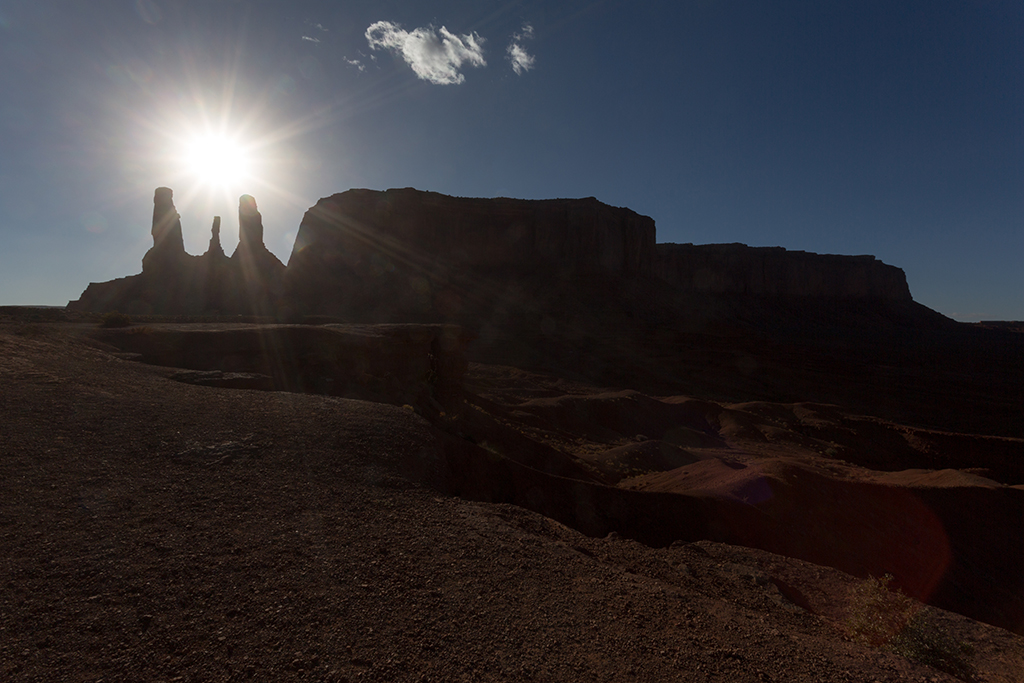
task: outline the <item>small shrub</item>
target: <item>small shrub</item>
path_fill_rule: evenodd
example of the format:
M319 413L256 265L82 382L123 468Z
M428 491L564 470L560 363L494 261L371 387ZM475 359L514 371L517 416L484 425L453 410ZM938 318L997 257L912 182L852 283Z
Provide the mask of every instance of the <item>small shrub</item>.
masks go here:
M861 644L876 648L885 646L906 627L918 609L915 601L901 592L890 589L889 585L893 577L887 574L880 578L869 577L855 586L851 592L850 611L846 621L847 630L852 640Z
M969 660L974 651L969 644L958 642L949 634L928 619L922 605L899 590L889 587L893 577L887 574L880 578L871 577L857 584L852 591L846 627L848 634L853 641L875 648L884 648L905 657L955 676L965 681L974 681L974 669Z
M131 323L130 316L115 311L105 314L101 319L100 326L106 328L119 328L128 327Z

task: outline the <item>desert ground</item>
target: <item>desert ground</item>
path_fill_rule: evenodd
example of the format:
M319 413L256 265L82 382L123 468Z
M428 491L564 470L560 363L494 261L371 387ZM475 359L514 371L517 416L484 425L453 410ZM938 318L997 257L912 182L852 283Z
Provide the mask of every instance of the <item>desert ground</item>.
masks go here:
M714 362L694 362L692 393L659 393L656 381L599 383L576 374L473 361L464 376L464 404L450 412L338 396L211 386L183 381L182 368L146 364L104 340L93 318L42 320L7 310L0 325L0 681L193 681L226 680L397 681L1024 681L1024 487L1019 436L944 428L882 409L872 414L862 393L850 392L850 403L716 399L704 391ZM886 574L915 599L914 619L869 645L853 626L858 616L880 617L863 598L866 577ZM913 628L935 634L939 655L909 657L893 644Z

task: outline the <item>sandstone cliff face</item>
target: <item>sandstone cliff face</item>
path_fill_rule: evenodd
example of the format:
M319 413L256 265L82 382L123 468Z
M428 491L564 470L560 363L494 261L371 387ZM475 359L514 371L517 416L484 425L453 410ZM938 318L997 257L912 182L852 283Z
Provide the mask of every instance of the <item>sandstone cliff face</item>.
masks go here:
M383 191L353 190L322 199L304 215L288 265L285 284L288 315L325 314L362 322L474 322L517 306L536 309L545 305L522 289L578 287L583 278L630 278L650 274L655 236L654 220L624 209L607 206L592 198L571 200L466 199L408 189Z
M774 248L754 248L739 244L696 245L655 244L654 221L631 211L607 206L592 198L576 200L463 199L408 189L384 191L353 190L322 199L305 214L289 262L289 279L299 282L307 277L325 284L350 272L364 280L368 274L406 268L431 273L440 265L552 277L602 273L620 276L653 275L687 291L717 294L834 299L912 300L903 271L868 256L825 255Z
M583 272L646 273L650 270L655 238L654 220L626 209L607 206L593 198L537 200L459 198L409 189L383 191L352 190L320 200L303 218L289 264L303 268L308 261L337 259L350 267L367 266L376 258L403 261L429 260L454 266L573 273Z
M657 276L687 291L715 294L735 294L765 297L859 300L913 301L902 269L885 264L871 256L824 255L800 251L788 251L780 247L757 248L739 244L721 244L701 245L668 243L656 245L654 271Z

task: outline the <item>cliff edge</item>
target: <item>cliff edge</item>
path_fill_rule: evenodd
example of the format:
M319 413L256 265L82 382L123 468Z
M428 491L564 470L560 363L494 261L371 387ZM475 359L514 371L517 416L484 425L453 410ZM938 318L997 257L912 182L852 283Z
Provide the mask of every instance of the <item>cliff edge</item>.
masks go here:
M910 302L912 298L903 270L884 263L869 255L854 256L819 254L801 251L789 251L780 247L751 247L741 244L712 244L704 245L663 243L656 245L654 271L658 277L687 291L721 294L733 294L763 297L786 297L849 300L853 299Z

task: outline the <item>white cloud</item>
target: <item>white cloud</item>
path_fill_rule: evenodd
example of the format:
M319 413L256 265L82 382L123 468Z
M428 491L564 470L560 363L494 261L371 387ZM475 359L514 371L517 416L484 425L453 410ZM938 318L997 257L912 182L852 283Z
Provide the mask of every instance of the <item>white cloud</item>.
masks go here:
M511 61L514 72L519 75L533 68L535 61L535 57L527 53L525 49L517 43L513 43L508 46L508 57Z
M391 22L379 21L368 27L365 34L371 49L387 49L402 56L419 78L435 84L461 84L465 77L459 70L463 64L481 67L486 66L482 46L484 39L474 32L460 36L453 34L443 26L436 33L433 27L418 28L410 32Z
M314 43L320 43L320 40L316 38L308 36L302 36L302 40Z
M518 76L534 67L535 61L535 57L529 54L526 50L520 43L533 38L533 27L529 24L524 24L520 33L513 33L512 40L507 49L507 55L514 71Z
M365 72L366 66L358 59L348 59L347 57L343 57L344 61L348 64L357 68L361 72Z

